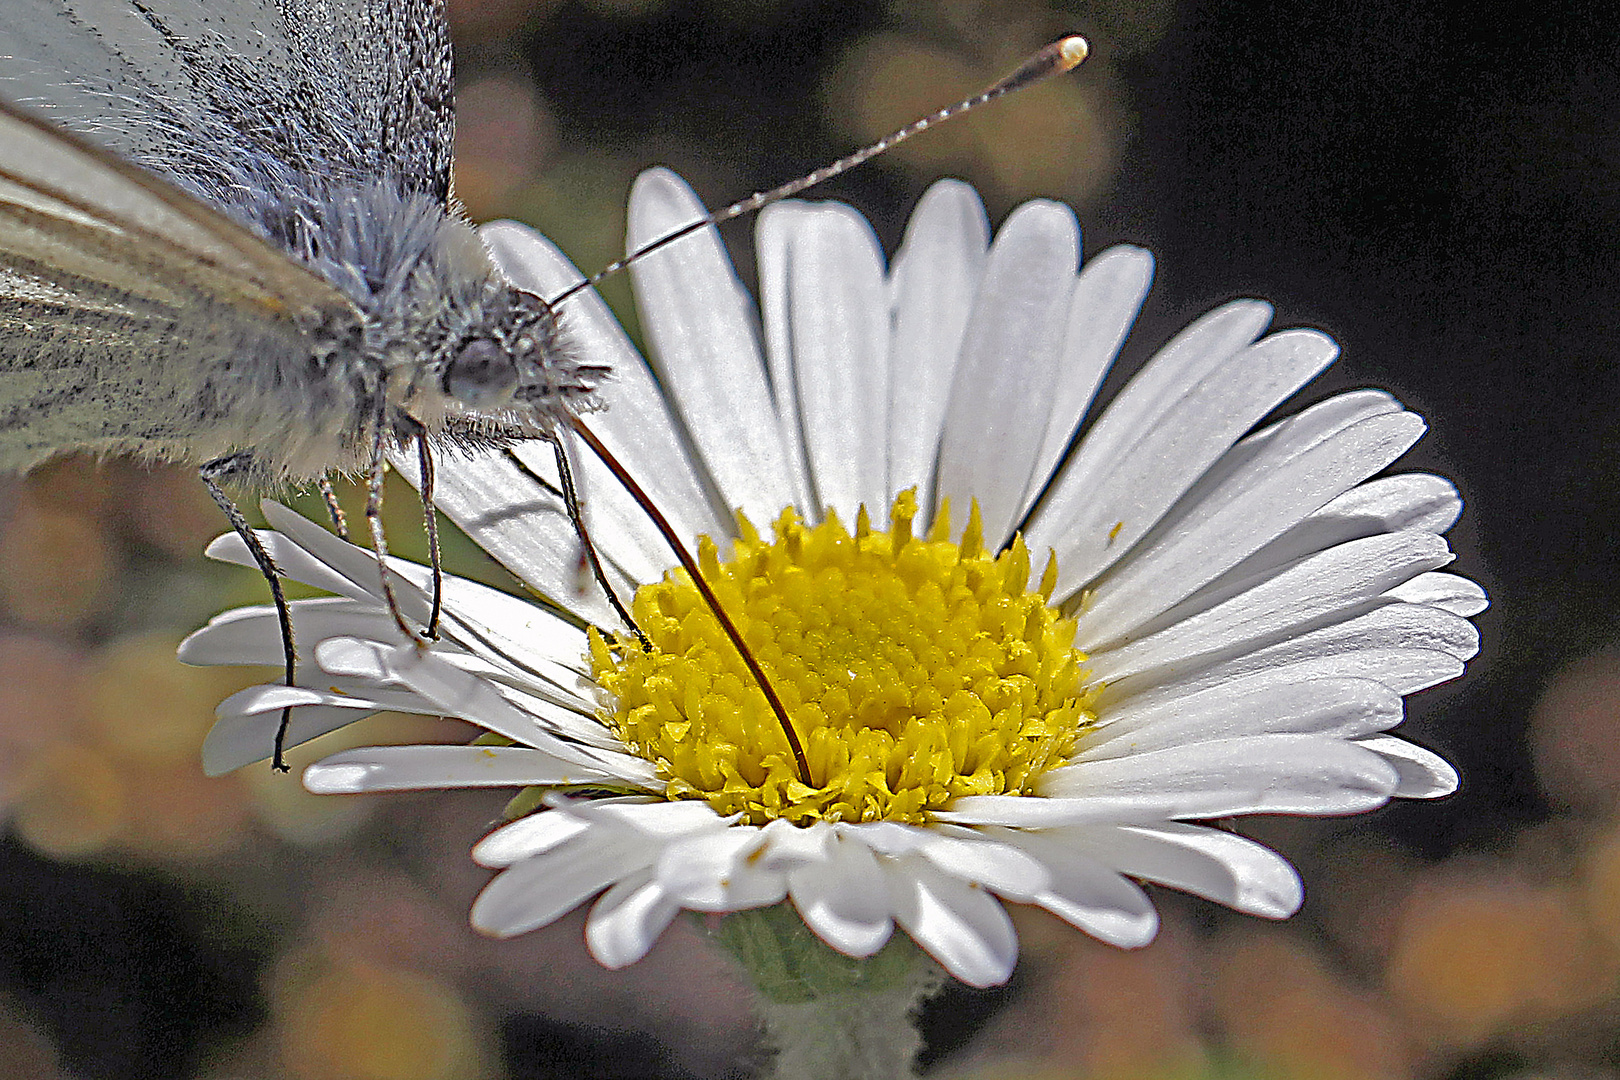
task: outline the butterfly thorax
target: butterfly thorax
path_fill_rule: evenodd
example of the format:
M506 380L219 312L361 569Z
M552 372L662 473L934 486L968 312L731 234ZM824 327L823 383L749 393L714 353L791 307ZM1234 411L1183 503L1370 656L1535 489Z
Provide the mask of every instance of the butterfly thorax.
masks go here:
M606 369L583 363L569 348L555 311L541 298L505 283L470 224L428 195L401 192L384 181L311 187L307 180L301 188L261 188L228 209L329 282L353 305L349 312L330 312L306 329L310 344L308 361L283 374L279 389L302 383L303 414L290 426L319 435L306 457L353 469L367 458L380 421L386 438L402 439L421 431L459 441L485 442L505 432L544 433L568 412L592 408L594 391ZM288 460L292 475L298 475L298 461Z

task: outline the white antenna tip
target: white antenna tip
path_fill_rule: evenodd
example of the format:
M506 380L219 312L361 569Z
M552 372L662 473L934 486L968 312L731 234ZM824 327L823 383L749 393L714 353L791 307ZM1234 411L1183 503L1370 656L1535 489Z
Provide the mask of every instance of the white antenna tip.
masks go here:
M1072 35L1059 40L1056 45L1062 66L1062 70L1072 70L1085 60L1089 53L1089 45L1086 39L1079 35Z

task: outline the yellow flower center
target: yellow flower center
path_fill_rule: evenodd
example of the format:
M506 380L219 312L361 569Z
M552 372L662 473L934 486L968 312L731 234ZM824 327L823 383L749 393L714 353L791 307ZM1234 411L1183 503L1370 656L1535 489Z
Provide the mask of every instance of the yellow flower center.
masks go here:
M700 539L699 568L772 684L805 751L811 783L804 783L779 719L688 575L678 569L636 592L632 614L653 647L649 653L628 637L611 644L592 632L591 657L596 678L615 698L607 722L632 750L656 764L670 799L702 798L721 814L741 813L748 822L893 821L920 823L961 795L1028 793L1040 774L1062 762L1094 715L1088 709L1095 692L1084 685L1073 620L1048 605L1057 567L1050 559L1038 589L1029 591L1030 557L1020 537L1000 555L985 551L976 505L960 544L948 540L948 509L943 507L926 539L911 535L916 496L906 491L894 503L889 532L873 531L863 507L853 537L834 516L811 528L791 509L782 512L769 543L743 518L731 561L721 564L712 540Z

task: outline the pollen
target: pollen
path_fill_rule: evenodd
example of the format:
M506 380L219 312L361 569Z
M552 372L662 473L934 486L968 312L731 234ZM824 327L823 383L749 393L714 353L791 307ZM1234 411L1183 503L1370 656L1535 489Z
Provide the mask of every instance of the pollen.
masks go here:
M873 530L863 507L853 534L832 514L810 527L791 508L780 515L768 542L741 516L731 559L723 564L713 541L700 539L698 566L774 689L805 752L810 774L806 784L777 714L687 574L679 568L637 591L631 613L653 647L645 652L634 639L591 636L591 658L597 682L611 695L605 719L629 748L655 764L669 799L703 799L717 811L758 825L781 818L802 826L821 821L924 823L959 795L1028 794L1041 774L1063 762L1094 717L1073 621L1049 604L1057 573L1053 558L1032 590L1030 554L1019 537L1001 553L986 551L976 504L959 543L949 540L949 506L943 506L927 536L912 535L916 496L905 491L894 502L888 531Z

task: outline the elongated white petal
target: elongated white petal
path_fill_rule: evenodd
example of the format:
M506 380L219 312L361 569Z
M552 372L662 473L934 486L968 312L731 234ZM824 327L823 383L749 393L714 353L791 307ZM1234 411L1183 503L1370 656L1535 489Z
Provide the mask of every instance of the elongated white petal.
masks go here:
M767 354L782 425L789 446L800 440L811 485L811 504L803 509L817 520L823 508L832 508L850 523L863 503L880 521L888 502L886 429L889 397L889 314L882 253L864 218L840 204L783 203L764 211L757 229Z
M508 937L547 925L611 884L647 868L656 859L659 846L631 833L593 829L561 845L517 863L502 871L485 887L473 904L470 921L477 930L499 937Z
M447 453L437 462L435 504L494 558L540 593L564 603L598 626L617 627L616 615L598 588L579 574L580 545L556 481L506 454L492 453L473 458ZM626 586L623 574L611 574L619 588ZM414 477L414 467L401 462L400 469Z
M554 784L567 785L617 779L605 770L585 768L576 763L561 761L541 751L525 747L415 745L371 747L338 753L306 768L302 778L307 789L319 795L371 791Z
M661 888L684 907L700 911L720 912L766 906L782 900L787 894L787 875L779 870L761 866L750 857L761 849L764 840L759 829L734 828L727 830L679 838L666 846L657 864L656 876Z
M1043 777L1042 791L1058 798L1137 799L1147 810L1134 820L1208 818L1259 813L1330 815L1360 812L1380 806L1392 796L1399 782L1396 770L1379 755L1340 740L1303 735L1266 735L1160 750L1124 758L1077 762L1051 771Z
M371 592L357 585L279 533L272 530L255 530L255 535L278 569L288 578L352 599L366 601L374 599ZM256 570L258 566L242 538L233 532L216 537L204 551L208 558Z
M1156 910L1142 889L1122 876L1119 871L1056 834L996 831L1043 863L1049 873L1051 884L1030 901L1105 942L1124 948L1136 948L1148 944L1155 936L1159 924Z
M1356 486L1313 513L1229 572L1227 576L1239 579L1255 578L1313 553L1357 538L1415 529L1442 535L1454 522L1461 511L1461 502L1453 485L1442 478L1424 474L1405 474L1372 480Z
M874 954L889 940L893 929L888 888L872 850L852 836L833 836L823 858L792 871L788 878L791 899L809 927L831 946L849 956L862 957Z
M337 665L340 656L349 662L347 670L353 674L372 668L382 681L396 681L410 688L445 714L467 718L489 730L590 770L606 770L625 782L646 786L655 782L651 765L627 754L615 754L563 741L539 722L536 717L513 706L488 682L461 670L434 653L418 651L412 644L393 648L354 639L332 639L322 644L322 662Z
M203 772L209 776L220 776L240 768L270 759L274 750L274 740L280 713L264 714L227 715L218 720L205 738L201 753ZM285 748L294 747L363 719L373 713L370 709L333 705L315 705L295 708L291 714L283 744Z
M1303 886L1293 866L1273 851L1242 836L1202 826L1166 822L1153 825L1129 825L1075 828L1050 835L1050 844L1070 846L1127 874L1214 900L1241 912L1269 918L1285 918L1295 913L1303 899Z
M281 667L284 656L280 626L274 606L257 605L228 611L211 619L208 625L192 633L181 643L178 655L182 662L195 665L246 664ZM375 604L335 597L294 601L288 606L301 665L312 661L314 643L336 634L379 637L392 635L392 618Z
M1222 683L1193 694L1147 706L1127 704L1106 712L1106 722L1082 735L1075 757L1082 760L1099 760L1177 746L1262 734L1308 734L1350 739L1389 729L1399 723L1404 712L1400 695L1374 680L1349 678L1284 681L1263 674Z
M1394 795L1406 798L1436 798L1452 794L1459 787L1459 775L1450 764L1434 753L1405 740L1389 736L1378 736L1357 740L1357 745L1377 753L1396 769L1400 778Z
M1064 463L1024 535L1032 551L1053 547L1061 552L1069 549L1076 521L1133 444L1154 428L1190 389L1256 339L1271 319L1271 306L1257 301L1235 301L1203 316L1175 337L1133 378L1087 432L1075 452ZM1095 560L1076 566L1072 572L1077 580L1088 580L1102 569L1105 563ZM1135 536L1145 532L1149 523L1139 523Z
M592 414L587 422L611 452L630 468L639 483L681 536L724 535L730 528L730 509L713 506L692 461L689 441L647 365L607 307L593 291L570 300L564 322L570 346L612 371L605 393L611 396L611 408ZM529 227L510 222L494 222L479 229L498 267L518 285L540 296L552 296L579 280L578 272L551 244ZM629 503L629 496L592 459L583 478L588 504L598 507L605 502L616 508ZM639 511L610 515L618 527L633 528L638 543L658 543L658 554L668 558L645 515ZM610 549L617 549L617 528L600 535Z
M1326 502L1392 462L1422 434L1424 424L1415 414L1398 412L1364 420L1300 450L1281 437L1270 441L1245 469L1191 512L1180 516L1175 526L1148 547L1097 585L1088 600L1086 617L1076 646L1091 651L1116 642L1206 586Z
M1025 494L1032 483L1054 398L1051 389L1063 354L1064 336L1079 258L1079 231L1073 212L1060 204L1037 200L1018 208L997 234L964 339L945 419L938 469L938 498L948 498L963 518L974 498L981 506L986 543L998 549L1022 516Z
M563 812L590 822L630 831L649 838L666 841L673 838L720 831L735 823L736 818L723 818L705 803L693 800L671 802L656 798L640 798L630 797L599 800L563 799L556 800L556 806Z
M1045 890L1051 882L1042 863L1015 847L978 837L969 839L926 834L919 852L940 870L973 884L983 886L1009 899L1027 900Z
M1422 574L1388 592L1389 597L1408 603L1433 606L1465 618L1477 615L1488 607L1489 601L1482 587L1469 579L1453 574L1435 572Z
M587 924L585 937L590 954L607 969L615 970L641 960L680 910L680 905L669 898L648 871L618 881L593 904Z
M1091 655L1090 677L1109 682L1162 667L1181 664L1194 657L1260 649L1332 619L1338 622L1380 603L1381 594L1417 574L1450 561L1451 554L1443 539L1424 532L1407 532L1349 542L1309 558L1221 604L1175 624L1143 640Z
M796 826L780 818L769 823L761 829L763 843L760 849L751 856L762 868L791 874L799 869L818 864L830 857L830 850L838 831L836 826L826 822L816 822L806 827Z
M558 811L531 814L501 827L474 846L471 855L480 865L492 868L503 868L553 849L592 829L592 823L573 815Z
M1056 503L1065 493L1061 487L1053 492L1054 509L1036 519L1052 530L1062 530L1050 545L1058 552L1060 573L1056 596L1066 597L1102 570L1118 561L1247 429L1321 371L1337 356L1337 345L1315 331L1292 330L1275 333L1230 358L1169 407L1124 452L1071 518L1057 518Z
M1105 251L1085 263L1071 296L1061 356L1051 388L1053 403L1032 476L1032 486L1021 500L1026 511L1045 485L1063 458L1103 379L1113 363L1147 295L1154 265L1150 252L1122 244Z
M1017 942L1012 923L1001 903L987 892L945 874L920 857L912 854L881 863L887 880L896 921L954 977L972 987L996 986L1009 978L1016 961Z
M348 592L341 593L356 599L381 599L381 571L374 553L350 543L276 502L266 499L260 503L261 512L279 535L289 540L329 569L338 573L349 583ZM398 569L409 565L396 560L390 566L395 595L402 613L409 619L425 625L430 611L428 598L411 578L398 576Z
M807 487L788 459L754 330L753 306L732 268L712 227L639 260L631 271L655 370L727 506L740 508L755 522L771 522L784 506L806 503ZM636 250L706 213L686 184L665 170L652 170L639 177L631 196L627 247Z
M1469 622L1434 607L1393 603L1342 622L1325 626L1201 668L1196 666L1180 671L1162 668L1139 677L1127 677L1104 687L1099 697L1099 708L1137 696L1146 702L1167 695L1178 695L1259 672L1288 668L1301 678L1352 677L1374 678L1403 696L1462 674L1463 662L1478 650L1478 632Z
M1154 801L1130 795L1060 797L1053 795L1034 797L1023 795L962 796L952 801L946 809L933 813L934 820L941 823L969 826L1003 826L1011 828L1048 829L1067 825L1151 821L1165 816L1166 808L1175 805L1169 800Z
M916 486L919 506L933 506L933 481L942 428L967 323L987 255L989 229L982 204L971 186L945 179L930 187L910 219L902 245L893 262L889 280L893 317L890 357L892 374L888 429L891 494Z

